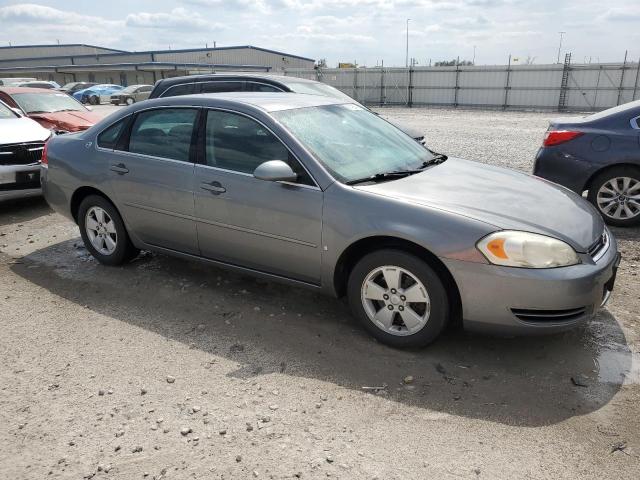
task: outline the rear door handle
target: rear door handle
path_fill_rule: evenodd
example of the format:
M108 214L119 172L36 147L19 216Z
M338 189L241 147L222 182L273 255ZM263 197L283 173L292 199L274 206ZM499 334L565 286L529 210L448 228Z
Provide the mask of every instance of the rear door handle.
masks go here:
M223 187L219 182L215 181L209 183L205 182L201 182L201 188L210 192L213 194L218 195L226 192L226 188Z
M115 164L111 165L110 170L115 172L121 175L128 173L129 171L125 164L121 163L117 164Z

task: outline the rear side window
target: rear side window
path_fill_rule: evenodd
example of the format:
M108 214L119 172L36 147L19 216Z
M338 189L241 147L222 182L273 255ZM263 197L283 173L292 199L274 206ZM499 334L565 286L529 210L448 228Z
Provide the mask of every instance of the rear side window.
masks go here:
M276 87L270 85L258 83L251 82L247 82L247 86L246 89L247 91L262 92L281 92L284 90L279 89Z
M195 87L193 83L184 84L176 85L170 87L162 93L161 97L181 96L185 95L189 95L195 93Z
M189 162L189 154L192 141L194 126L198 113L197 109L177 108L166 108L155 110L145 111L138 114L135 119L131 131L129 143L129 152L180 161Z
M151 91L153 87L151 86L143 86L138 89L139 92L149 92Z
M97 136L97 145L102 148L111 149L115 149L119 138L122 132L127 119L123 119L109 127Z
M211 82L205 82L200 84L200 93L211 93L234 92L244 91L244 81L213 81Z

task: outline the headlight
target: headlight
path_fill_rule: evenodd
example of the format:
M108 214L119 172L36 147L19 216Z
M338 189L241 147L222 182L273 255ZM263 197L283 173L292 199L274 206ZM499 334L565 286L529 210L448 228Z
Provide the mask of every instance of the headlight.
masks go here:
M560 240L542 235L527 232L515 231L499 231L486 236L477 243L477 248L487 259L491 263L498 265L526 268L549 268L573 265L580 263L580 259L574 249L566 243Z

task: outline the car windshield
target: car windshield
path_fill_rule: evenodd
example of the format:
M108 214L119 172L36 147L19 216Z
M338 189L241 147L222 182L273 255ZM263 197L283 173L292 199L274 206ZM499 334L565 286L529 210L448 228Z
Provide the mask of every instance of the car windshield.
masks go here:
M326 96L344 101L348 101L353 102L353 99L339 90L331 86L320 83L304 82L286 82L286 84L293 92L297 93L317 95Z
M138 87L138 85L131 85L119 91L122 93L133 93Z
M46 94L48 93L18 93L11 96L26 114L39 112L42 113L49 113L63 111L81 111L85 108L76 101L64 93Z
M354 104L343 104L286 110L274 112L273 116L278 120L340 181L349 182L359 179L386 173L420 169L425 162L433 160L434 156L425 148L395 127L366 109Z
M0 119L7 119L9 118L14 119L18 116L6 106L4 104L0 103Z

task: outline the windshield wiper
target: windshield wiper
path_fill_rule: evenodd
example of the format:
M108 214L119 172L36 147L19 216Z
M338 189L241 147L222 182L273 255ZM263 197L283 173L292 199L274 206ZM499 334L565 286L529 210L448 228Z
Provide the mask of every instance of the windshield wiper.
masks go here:
M442 163L447 160L447 156L443 154L434 154L433 158L423 162L423 164L418 168L423 169L432 165L436 165Z
M416 170L404 170L378 173L370 176L352 180L346 182L347 185L352 185L369 182L378 182L396 178L402 178L413 174L422 172L421 168Z

